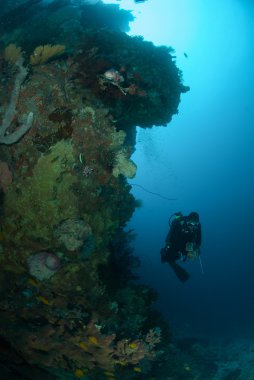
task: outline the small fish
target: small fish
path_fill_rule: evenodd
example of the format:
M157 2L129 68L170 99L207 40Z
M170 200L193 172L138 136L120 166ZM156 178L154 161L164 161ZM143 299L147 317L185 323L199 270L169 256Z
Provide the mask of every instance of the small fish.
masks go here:
M37 299L44 304L49 306L50 304L51 306L50 300L49 302L46 298L42 296L38 296Z
M90 343L94 344L98 344L98 341L96 337L92 336L91 335L88 339Z
M76 369L74 373L74 375L78 378L80 378L84 376L86 374L80 369Z
M79 347L86 351L88 350L88 347L86 343L84 342L80 342L79 345Z

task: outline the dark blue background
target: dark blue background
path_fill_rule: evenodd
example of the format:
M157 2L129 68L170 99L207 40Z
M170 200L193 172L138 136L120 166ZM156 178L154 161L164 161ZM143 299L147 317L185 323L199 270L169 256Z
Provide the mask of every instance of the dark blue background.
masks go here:
M254 304L253 300L254 284L254 83L254 11L252 2L236 1L214 1L205 6L203 1L181 1L192 12L193 26L190 21L182 28L175 29L176 37L174 46L174 30L167 34L170 24L160 29L161 43L176 47L177 63L183 71L184 84L191 86L190 92L182 95L182 101L179 107L179 115L175 116L169 126L138 131L136 151L132 158L138 165L137 177L129 182L141 185L148 191L155 192L170 198L175 197L177 201L168 201L143 190L137 186L133 186L134 195L143 201L143 207L137 210L129 226L136 230L135 252L142 260L140 271L141 279L159 291L158 307L162 310L176 331L187 334L228 335L254 335ZM191 274L191 280L185 284L179 283L167 265L160 264L159 253L168 230L168 218L175 210L187 213L194 210L199 212L203 228L202 261L204 269L203 275L198 261L185 264ZM142 11L136 22L136 30L142 21ZM182 54L185 36L187 58ZM159 34L154 43L159 44ZM144 23L146 20L146 10L144 9ZM153 38L150 30L148 37Z

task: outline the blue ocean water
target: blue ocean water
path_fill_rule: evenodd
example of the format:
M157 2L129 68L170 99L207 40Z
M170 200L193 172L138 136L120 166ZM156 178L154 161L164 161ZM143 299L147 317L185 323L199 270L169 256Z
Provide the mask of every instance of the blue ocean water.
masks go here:
M254 9L252 2L226 1L215 1L205 4L201 1L180 1L176 7L174 2L161 2L160 9L151 1L156 17L161 17L164 22L173 18L176 10L179 24L168 24L158 30L146 29L148 18L144 7L144 15L138 14L135 30L141 31L143 22L144 35L152 39L153 33L156 44L168 43L176 49L176 59L183 72L184 83L190 86L190 92L182 96L179 112L167 128L162 127L151 130L139 130L136 151L133 157L138 166L137 176L131 183L140 185L133 187L133 194L143 202L143 206L135 214L130 225L137 233L135 248L142 261L140 277L159 291L158 306L179 334L235 337L254 334L253 320L254 316L253 294L254 284L253 268L254 260L253 224L254 206L254 154L253 150L254 136L254 111L253 96L254 78L252 66L253 58L254 27L253 23ZM185 284L179 283L167 264L161 264L159 254L168 230L168 220L171 214L177 211L188 213L194 210L199 212L202 224L203 240L201 249L204 274L198 261L184 264L191 274L191 279ZM169 201L148 192L150 191L177 200Z

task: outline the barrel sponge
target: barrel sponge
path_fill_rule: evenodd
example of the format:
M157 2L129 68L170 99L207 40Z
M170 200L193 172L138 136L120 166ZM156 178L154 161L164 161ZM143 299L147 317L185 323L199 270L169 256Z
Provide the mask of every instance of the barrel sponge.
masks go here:
M28 256L27 263L29 268L29 272L32 276L41 281L49 279L51 277L57 272L60 267L60 261L59 257L55 254L48 252L39 252L35 254L34 254L29 257Z

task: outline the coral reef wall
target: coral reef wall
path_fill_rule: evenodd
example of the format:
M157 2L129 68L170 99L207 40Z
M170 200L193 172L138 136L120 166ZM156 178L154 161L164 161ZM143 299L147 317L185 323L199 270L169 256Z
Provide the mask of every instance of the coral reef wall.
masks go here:
M20 379L135 379L156 374L156 369L165 359L162 346L168 344L170 334L161 316L151 308L156 296L152 290L136 283L131 269L138 264L130 249L131 233L124 230L138 203L131 194L127 179L135 176L137 168L131 157L135 144L135 125L147 127L166 124L177 111L181 93L188 89L181 84L181 74L175 65L170 48L157 47L139 37L132 38L123 33L133 16L114 7L107 7L100 2L95 6L83 5L76 1L54 1L46 5L40 1L22 1L14 7L6 0L1 15L5 28L1 40L0 65L1 69L0 180L0 265L0 347L4 364L3 369L8 375L14 368ZM25 73L20 81L20 72Z

